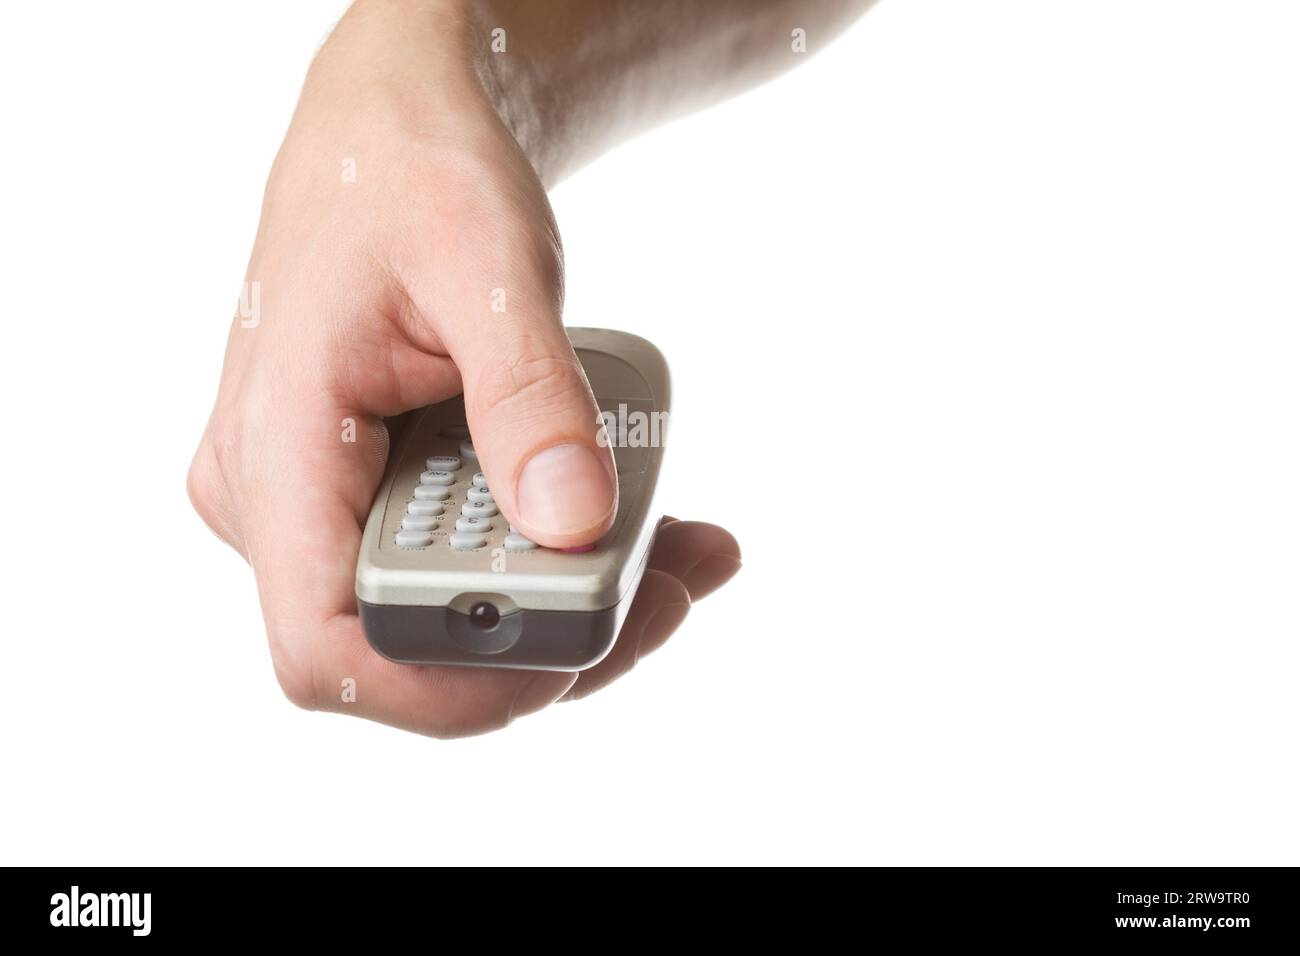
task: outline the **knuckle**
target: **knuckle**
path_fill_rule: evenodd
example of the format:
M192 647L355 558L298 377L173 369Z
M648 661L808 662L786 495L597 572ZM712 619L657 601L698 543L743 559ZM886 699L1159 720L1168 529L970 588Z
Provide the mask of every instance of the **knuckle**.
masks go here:
M268 634L274 672L278 683L286 699L295 706L304 710L313 711L319 709L319 695L313 668L309 661L304 661L287 653L282 640L278 639L275 631L270 629Z
M475 390L474 405L477 413L491 417L507 412L515 420L542 417L575 403L575 397L583 395L587 389L586 380L576 357L561 356L550 354L536 354L517 357L497 365L486 373Z
M228 486L223 475L220 458L215 445L206 438L201 443L191 463L186 480L187 495L194 510L214 534L233 547L240 548L238 523Z
M275 671L277 680L286 699L295 706L303 710L314 711L318 709L318 695L310 675L303 676L297 668L276 666Z
M189 467L186 479L186 490L192 508L207 522L206 512L211 494L211 480L208 473L209 469L205 459L207 454L205 446L201 446L195 455Z
M565 288L564 277L564 254L558 231L548 213L540 224L534 223L520 243L524 253L523 257L541 289L546 291L555 306L562 306Z

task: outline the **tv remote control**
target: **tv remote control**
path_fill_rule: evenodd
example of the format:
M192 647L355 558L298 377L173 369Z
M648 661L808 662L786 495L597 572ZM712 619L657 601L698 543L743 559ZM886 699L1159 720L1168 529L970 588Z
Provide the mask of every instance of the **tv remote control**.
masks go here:
M651 343L635 335L609 330L571 327L568 332L597 402L616 461L620 508L612 528L588 550L573 553L540 547L511 528L496 507L488 482L479 468L461 397L419 410L394 449L366 524L357 566L356 591L363 629L371 645L386 658L405 663L575 671L596 665L613 645L646 565L660 518L653 501L664 449L670 404L670 380L665 359Z

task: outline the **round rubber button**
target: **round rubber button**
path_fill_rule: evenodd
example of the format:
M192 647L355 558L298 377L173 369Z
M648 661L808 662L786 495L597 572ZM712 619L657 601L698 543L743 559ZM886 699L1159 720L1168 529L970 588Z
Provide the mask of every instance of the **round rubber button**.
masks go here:
M474 517L489 518L496 515L498 512L496 505L491 502L480 502L468 501L461 506L461 514L466 517Z
M442 455L444 456L431 456L426 459L426 468L431 471L438 471L455 472L461 468L462 463L460 457Z
M512 533L507 536L504 543L506 550L511 552L528 551L536 549L539 546L534 542L520 534Z
M427 532L421 531L399 531L396 535L396 543L399 547L406 548L422 548L428 546L432 541L432 535Z

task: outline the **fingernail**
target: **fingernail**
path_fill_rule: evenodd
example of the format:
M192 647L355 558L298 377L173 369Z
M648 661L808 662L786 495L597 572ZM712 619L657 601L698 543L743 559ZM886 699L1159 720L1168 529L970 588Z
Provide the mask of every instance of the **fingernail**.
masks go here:
M518 506L521 519L534 530L557 535L570 534L590 529L601 524L609 517L615 502L615 492L609 471L591 448L577 444L563 444L538 452L525 466L518 483Z

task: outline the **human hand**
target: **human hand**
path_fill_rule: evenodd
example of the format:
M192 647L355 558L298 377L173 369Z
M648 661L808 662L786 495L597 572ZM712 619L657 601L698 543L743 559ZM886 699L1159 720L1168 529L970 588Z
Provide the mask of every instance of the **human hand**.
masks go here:
M396 29L388 8L354 8L319 55L269 179L239 314L232 324L217 401L189 473L189 496L207 524L250 562L256 575L275 671L287 696L300 707L345 711L423 733L449 737L495 729L567 695L581 697L619 676L676 630L691 603L728 580L739 566L739 550L729 533L712 525L667 519L617 644L603 663L581 674L401 665L380 658L365 641L355 610L354 574L362 527L385 465L389 442L385 419L463 392L479 458L502 513L528 537L547 547L571 547L594 541L611 526L617 506L612 454L597 441L597 408L562 325L563 265L558 234L543 185L487 94L469 52L475 45L449 3L447 29ZM356 703L342 702L343 679L356 680Z

